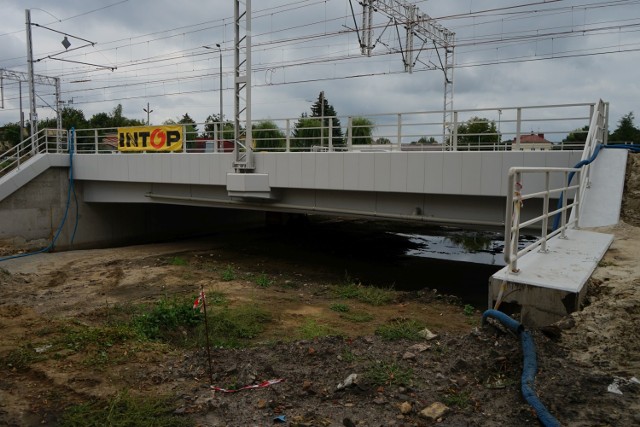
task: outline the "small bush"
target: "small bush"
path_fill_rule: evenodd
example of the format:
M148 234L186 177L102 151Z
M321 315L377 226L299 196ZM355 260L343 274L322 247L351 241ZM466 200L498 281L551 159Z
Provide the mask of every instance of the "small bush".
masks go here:
M330 310L341 313L345 313L350 311L350 309L348 305L339 303L335 303L330 306Z
M126 390L118 393L107 401L93 401L67 407L57 425L64 427L133 426L177 427L194 425L190 420L173 414L173 402L168 398L139 398L131 396Z
M376 330L375 333L385 340L394 340L405 339L417 341L423 339L418 332L424 329L424 325L414 320L408 319L401 319L399 320L395 320L390 323L379 326Z
M378 386L403 385L409 385L413 375L413 371L409 368L404 368L393 362L377 362L369 367L365 373L365 377L375 385Z
M228 265L223 271L221 277L223 281L230 281L235 280L236 276L235 272L232 266Z
M263 273L258 276L257 276L255 281L256 285L263 288L267 288L271 286L272 282L271 279L265 274Z
M193 304L195 297L187 299L162 299L154 306L140 314L134 317L133 324L136 330L146 338L152 340L163 340L176 343L176 331L180 328L191 329L200 324L203 318L203 314L198 310L193 310Z
M333 336L337 335L335 331L331 328L329 326L317 323L314 319L307 319L304 324L299 327L299 334L300 338L310 340L316 338L329 336Z
M183 258L178 256L174 256L169 262L169 264L175 266L183 266L187 265L187 261Z
M349 284L335 286L333 290L335 296L342 299L355 299L364 303L375 306L381 306L393 302L395 298L395 294L391 289L387 289L369 286L364 286L360 284L348 283Z

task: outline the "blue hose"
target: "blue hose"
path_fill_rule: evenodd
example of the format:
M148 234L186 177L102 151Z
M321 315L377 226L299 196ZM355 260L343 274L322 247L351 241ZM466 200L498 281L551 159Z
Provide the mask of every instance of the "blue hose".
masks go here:
M595 160L599 153L601 148L621 149L625 149L630 151L634 153L640 153L640 145L624 144L616 144L606 145L598 144L595 149L593 155L588 159L582 160L575 165L574 168L580 168L591 163ZM552 230L554 231L558 229L561 217L561 211L555 215L553 223ZM557 205L557 209L561 209L563 206L563 192L561 192L558 201ZM571 172L568 176L568 185L570 185L573 178L576 172Z
M520 336L523 355L523 367L521 379L521 391L524 398L527 402L535 411L540 422L546 427L559 427L560 423L546 408L535 393L534 385L535 377L537 373L537 362L535 344L531 336L520 323L500 311L494 310L488 310L483 313L482 319L483 325L489 316L499 321L505 326Z
M73 144L75 129L71 127L68 140L69 153L70 157L69 162L70 163L69 170L69 182L66 205L63 217L50 244L46 247L33 252L18 254L0 258L0 262L29 256L52 251L55 247L55 244L61 233L63 227L66 222L71 200L71 193L74 196L76 208L76 221L70 242L73 243L74 240L79 218L77 197L75 189L73 170L73 160L74 148Z

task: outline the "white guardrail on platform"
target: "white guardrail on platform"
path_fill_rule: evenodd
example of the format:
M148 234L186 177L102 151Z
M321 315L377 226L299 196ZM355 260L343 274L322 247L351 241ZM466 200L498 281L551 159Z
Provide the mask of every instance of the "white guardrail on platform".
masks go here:
M547 241L556 236L565 237L566 229L571 226L579 228L580 210L580 202L587 188L590 174L590 165L586 164L580 168L549 168L522 167L510 168L508 175L508 185L505 222L505 233L504 258L508 266L508 271L515 274L519 272L517 264L518 259L527 253L539 247L541 253L547 252ZM588 133L584 146L581 162L585 162L593 156L599 144L606 144L608 104L600 100L593 110ZM535 198L543 198L542 213L534 218L521 222L520 210L525 200ZM545 186L543 191L527 194L523 193L522 177L529 174L544 174ZM520 231L525 228L532 228L539 223L540 227L540 238L520 249L518 244ZM550 211L550 196L558 194L562 201L561 207ZM563 174L563 185L559 187L549 188L554 174ZM560 221L556 229L549 232L549 219L560 214ZM574 181L570 182L570 174L576 174L578 179ZM567 216L570 211L572 216ZM572 202L568 203L571 197Z

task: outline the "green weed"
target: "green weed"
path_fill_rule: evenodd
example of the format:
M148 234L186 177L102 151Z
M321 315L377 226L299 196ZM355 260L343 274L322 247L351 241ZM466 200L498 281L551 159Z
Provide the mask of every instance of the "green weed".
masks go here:
M298 330L298 334L301 339L305 339L310 340L316 338L329 336L333 336L337 335L336 331L326 325L320 324L313 319L307 319L303 324L299 326Z
M342 285L334 286L333 291L336 297L343 299L355 299L364 303L375 306L379 306L391 303L395 298L395 294L391 288L387 289L352 283Z
M235 272L232 266L231 265L227 265L227 267L223 270L222 275L221 277L223 281L230 281L235 280L236 276Z
M375 317L371 314L366 312L347 312L349 313L344 313L339 316L346 320L356 323L364 323L372 321Z
M187 260L186 260L183 258L178 256L174 256L176 257L171 258L169 262L170 265L177 266L183 266L187 265Z
M133 320L133 327L140 334L150 340L161 340L177 344L186 344L186 338L184 332L189 329L193 329L201 323L203 319L203 314L198 310L193 310L193 304L194 298L172 299L163 298L155 305L136 315Z
M464 315L468 316L472 316L474 314L475 310L475 309L472 305L468 304L467 303L464 307L463 311Z
M346 313L350 311L350 309L348 305L339 303L335 303L330 306L330 310L341 313Z
M409 368L404 368L393 362L386 362L377 362L369 366L369 367L365 373L365 377L375 385L378 386L403 385L409 385L413 375L413 371Z
M417 341L422 339L418 332L424 329L424 325L412 319L400 319L398 320L394 320L389 323L380 326L376 329L375 333L385 340L394 340L405 339Z
M173 406L170 398L144 398L133 397L126 390L118 393L107 401L93 401L72 406L67 408L62 415L58 425L62 427L87 427L110 426L114 427L135 426L174 427L190 426L194 424L190 420L173 414Z
M249 340L257 337L265 330L265 324L271 321L271 317L268 312L252 304L231 308L225 307L221 309L212 311L208 313L209 335L210 341L212 345L220 347L232 348L243 347L249 344ZM199 329L202 337L199 341L200 344L204 344L203 325Z
M15 369L18 371L25 371L34 363L45 358L34 350L34 349L29 346L24 346L13 350L7 354L7 355L0 359L0 366L10 369Z
M272 282L272 281L266 274L262 273L263 274L258 275L255 280L256 285L263 288L267 288L271 286Z
M470 398L469 393L465 392L453 392L447 395L442 399L443 403L449 407L456 406L461 409L466 408L470 402Z

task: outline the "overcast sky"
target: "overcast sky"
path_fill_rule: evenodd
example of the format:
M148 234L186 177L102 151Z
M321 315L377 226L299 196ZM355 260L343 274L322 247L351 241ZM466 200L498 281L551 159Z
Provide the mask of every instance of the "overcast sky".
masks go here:
M2 0L3 27L0 31L0 68L27 72L25 8L31 9L31 21L61 33L33 26L34 73L61 78L62 100L84 111L87 118L96 113L111 111L120 102L127 117L147 120L143 108L150 103L152 124L182 117L186 112L199 123L219 110L219 58L215 43L222 45L224 110L226 118L233 118L233 0L186 0L181 2L160 0ZM475 0L411 1L446 28L456 33L454 105L455 109L594 102L601 98L610 102L612 129L622 115L634 110L639 115L640 1L628 0L537 1ZM405 48L403 27L387 26L389 19L380 12L374 14L374 40L378 41L371 57L361 56L349 0L253 0L253 119L296 117L307 111L322 89L340 116L443 109L443 71L436 69L440 58L431 43L419 54L413 74L404 73L401 50ZM0 111L0 124L19 121L18 83L4 80L4 109ZM53 117L53 87L37 85L39 118ZM73 49L92 41L96 44L60 54L65 33ZM23 110L28 118L28 84L22 83ZM362 7L354 0L355 21L361 30ZM415 49L423 45L416 40Z

